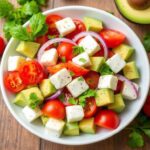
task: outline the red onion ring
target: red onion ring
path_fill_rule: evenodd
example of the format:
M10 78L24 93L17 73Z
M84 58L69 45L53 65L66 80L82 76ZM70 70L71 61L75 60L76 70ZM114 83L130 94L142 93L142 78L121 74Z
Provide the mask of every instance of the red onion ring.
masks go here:
M55 38L53 39L52 39L48 41L43 45L41 47L38 52L37 57L38 61L40 62L41 57L44 52L46 48L55 43L61 42L65 42L70 43L74 45L78 45L76 43L69 39L63 38Z
M104 56L106 60L108 56L108 49L104 41L99 34L96 33L91 31L86 31L88 32L82 32L76 35L72 40L75 42L76 42L81 38L85 36L90 35L94 37L98 40L99 40L99 41L102 45L104 49Z

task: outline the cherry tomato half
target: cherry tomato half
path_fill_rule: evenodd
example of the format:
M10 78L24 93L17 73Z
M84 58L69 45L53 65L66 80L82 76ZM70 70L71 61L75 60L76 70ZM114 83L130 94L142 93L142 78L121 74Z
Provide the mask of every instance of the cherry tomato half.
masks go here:
M91 71L87 73L84 77L85 80L87 84L88 84L91 89L93 89L97 88L100 75L96 72L92 71Z
M147 99L144 105L143 110L146 115L150 117L150 95L148 95Z
M4 51L5 47L5 43L3 38L1 36L0 38L0 55L2 55Z
M121 32L109 29L105 29L101 31L100 34L102 38L103 38L106 43L106 45L109 47L107 48L112 48L116 47L122 43L123 43L125 39L125 35L122 33Z
M42 35L44 36L37 37L35 41L36 42L42 45L48 41L49 40L47 35Z
M26 87L21 78L20 77L19 73L16 71L12 72L8 72L4 77L4 83L7 89L12 92L16 93L22 90Z
M57 29L56 28L55 22L59 21L60 20L64 18L60 16L55 14L51 14L46 17L46 22L48 26L48 33L51 35L59 35L59 33Z
M102 127L109 129L116 129L118 126L120 122L120 120L117 114L118 113L113 112L115 111L109 110L100 110L97 115L96 114L95 121L94 119L96 125Z
M64 119L65 117L65 107L62 102L56 99L57 100L52 100L46 103L45 104L42 109L43 114L49 117L53 117L59 119Z
M31 60L32 61L28 61L22 64L19 68L19 72L20 76L24 83L28 85L32 85L40 83L43 79L45 75L44 71L42 67L37 61Z
M96 112L97 108L96 103L94 98L88 98L86 101L86 106L84 108L84 116L85 118L89 118L93 116Z

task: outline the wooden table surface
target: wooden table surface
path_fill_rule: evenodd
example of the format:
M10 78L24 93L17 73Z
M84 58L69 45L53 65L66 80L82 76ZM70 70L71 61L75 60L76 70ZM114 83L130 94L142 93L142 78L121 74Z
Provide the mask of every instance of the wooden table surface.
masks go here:
M91 145L83 146L66 146L60 145L43 140L35 136L22 127L12 116L6 107L6 106L3 101L3 99L0 92L0 150L61 150L88 150L86 149L93 150L129 150L130 148L126 145L127 139L127 132L123 131L113 137L101 142L96 143ZM123 18L118 11L113 0L48 0L48 4L46 8L42 9L45 10L61 6L72 5L84 5L99 8L114 13L114 15L120 18L132 28L137 34L141 39L146 32L150 31L150 25L138 25L130 22ZM143 150L149 150L150 148L150 140L146 138L146 143L144 148L140 149ZM2 26L4 21L0 21L0 36L2 33ZM9 0L15 5L16 5L16 0Z

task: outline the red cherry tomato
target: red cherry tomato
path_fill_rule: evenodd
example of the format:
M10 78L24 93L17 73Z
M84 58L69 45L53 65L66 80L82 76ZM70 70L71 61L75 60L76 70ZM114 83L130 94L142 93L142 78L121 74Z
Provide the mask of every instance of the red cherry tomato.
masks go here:
M85 80L87 84L88 84L91 89L93 89L97 88L100 75L96 72L92 71L91 71L87 73L84 77Z
M150 117L150 95L148 95L147 99L144 105L143 110L146 115Z
M0 38L0 55L2 55L4 51L5 47L5 43L3 38L1 36Z
M117 88L114 92L116 94L121 92L123 87L123 81L119 80L118 79Z
M96 114L95 121L94 119L96 125L102 127L109 129L116 129L118 126L120 122L120 120L117 114L118 113L113 112L115 111L109 110L100 110L97 115Z
M49 40L47 35L42 35L44 36L37 37L35 41L36 42L42 45Z
M4 83L7 89L12 92L16 93L22 90L26 87L21 78L20 77L19 73L15 71L13 72L8 72L4 77Z
M49 15L46 17L46 22L48 26L48 33L51 35L59 35L59 33L57 29L56 28L55 22L59 21L60 20L64 18L58 15L52 14Z
M72 60L73 56L73 49L74 45L69 43L61 42L63 43L60 43L57 49L58 53L60 57L64 57L67 61L70 60Z
M77 19L75 19L73 20L76 26L76 29L65 37L72 39L73 37L81 32L86 31L86 28L83 22Z
M84 108L84 116L85 118L89 118L93 116L96 112L97 108L96 103L94 98L88 98L86 101L86 106Z
M57 100L52 100L44 104L43 108L42 109L43 114L49 117L51 117L59 119L64 119L65 117L65 107L62 102L56 99Z
M44 71L42 67L37 61L31 60L32 61L28 61L22 64L19 68L19 72L20 76L24 83L28 85L32 85L40 83L43 79L45 75Z
M77 65L74 63L70 61L67 63L68 70L69 70L75 74L75 76L81 76L86 75L89 71L89 70Z
M106 45L109 47L107 48L112 48L116 47L122 43L123 43L125 39L125 35L122 33L121 32L109 29L105 29L101 31L100 34L102 38L103 38L106 43Z

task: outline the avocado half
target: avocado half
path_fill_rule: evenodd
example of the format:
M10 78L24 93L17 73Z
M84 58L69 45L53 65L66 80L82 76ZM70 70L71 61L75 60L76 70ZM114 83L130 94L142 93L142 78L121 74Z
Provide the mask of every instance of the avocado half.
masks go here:
M150 24L150 7L146 9L142 10L138 10L136 9L131 6L130 5L128 2L128 0L115 0L117 6L122 15L128 19L129 20L136 23L143 24Z

